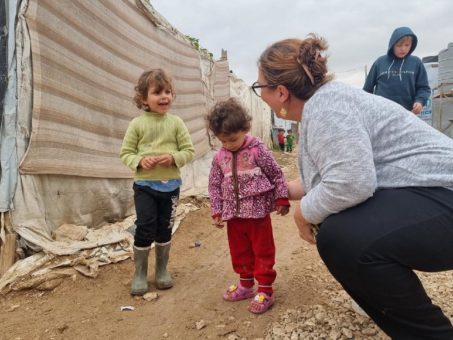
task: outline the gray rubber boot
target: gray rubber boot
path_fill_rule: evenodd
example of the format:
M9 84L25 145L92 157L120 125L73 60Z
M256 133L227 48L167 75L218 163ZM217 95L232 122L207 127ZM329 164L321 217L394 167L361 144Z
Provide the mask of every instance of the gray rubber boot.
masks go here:
M172 278L170 274L167 270L167 266L169 258L169 254L171 245L170 243L164 245L160 245L155 243L156 260L155 273L155 281L157 289L167 289L172 287L173 283Z
M148 263L149 249L138 249L134 246L134 258L135 270L131 286L130 295L143 295L148 292L148 284L147 280L148 268Z

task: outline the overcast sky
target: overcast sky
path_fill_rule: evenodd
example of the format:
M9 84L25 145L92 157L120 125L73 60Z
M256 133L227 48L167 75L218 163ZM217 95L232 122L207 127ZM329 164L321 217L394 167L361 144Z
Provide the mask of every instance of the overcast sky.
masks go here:
M329 69L334 72L337 78L360 87L364 81L365 65L369 68L377 57L386 53L390 35L396 27L409 26L418 37L418 46L413 54L421 58L427 56L436 55L442 50L447 48L449 42L453 42L453 0L390 0L370 1L348 0L189 0L150 0L153 7L170 22L173 26L184 34L199 39L200 45L213 53L215 59L219 59L222 48L227 50L230 69L240 78L250 84L257 79L257 60L262 51L273 42L286 38L304 38L308 33L313 32L325 37L329 44Z

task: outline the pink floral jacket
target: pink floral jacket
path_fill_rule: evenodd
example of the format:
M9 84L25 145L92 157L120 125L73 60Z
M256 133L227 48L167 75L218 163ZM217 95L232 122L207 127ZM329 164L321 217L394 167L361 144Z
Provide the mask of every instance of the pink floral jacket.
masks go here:
M212 216L221 216L224 221L234 218L261 218L275 210L276 203L289 206L288 195L288 189L282 171L270 152L258 138L247 135L243 146L234 153L222 147L214 156L210 173L208 190L210 195Z

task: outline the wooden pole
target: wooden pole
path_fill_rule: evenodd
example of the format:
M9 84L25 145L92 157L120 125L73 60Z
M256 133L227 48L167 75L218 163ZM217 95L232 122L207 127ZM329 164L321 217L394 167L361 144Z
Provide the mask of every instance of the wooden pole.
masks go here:
M0 239L0 277L15 263L16 257L16 240L17 236L15 232L12 230L12 226L9 212L1 213L1 226L2 236Z

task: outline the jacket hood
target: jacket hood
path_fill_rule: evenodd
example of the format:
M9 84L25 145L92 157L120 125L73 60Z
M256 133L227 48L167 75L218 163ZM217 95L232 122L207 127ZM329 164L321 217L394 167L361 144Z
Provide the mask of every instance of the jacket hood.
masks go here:
M241 150L248 148L253 147L261 143L258 139L250 135L246 135L246 139L245 139L244 143L240 149Z
M250 135L246 135L245 138L244 142L240 148L234 152L236 152L249 148L254 147L263 142L260 141L260 140ZM232 151L226 149L222 147L224 149L229 152L232 152Z
M391 57L396 57L393 53L393 48L397 41L401 39L402 37L407 36L411 36L412 38L412 45L410 50L407 55L408 56L412 54L412 53L415 49L417 45L418 40L417 37L409 27L400 27L395 29L391 36L388 47L387 55Z

